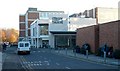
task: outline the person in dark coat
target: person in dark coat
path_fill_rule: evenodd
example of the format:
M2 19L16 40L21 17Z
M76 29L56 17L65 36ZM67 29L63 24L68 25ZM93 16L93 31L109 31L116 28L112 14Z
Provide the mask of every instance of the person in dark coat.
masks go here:
M4 42L3 47L3 51L6 50L6 46L7 46Z

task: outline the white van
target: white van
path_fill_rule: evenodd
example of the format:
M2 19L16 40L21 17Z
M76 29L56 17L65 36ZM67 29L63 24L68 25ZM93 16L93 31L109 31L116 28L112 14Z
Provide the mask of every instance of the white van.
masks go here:
M17 54L25 53L30 54L30 42L28 41L21 41L19 42L18 43Z

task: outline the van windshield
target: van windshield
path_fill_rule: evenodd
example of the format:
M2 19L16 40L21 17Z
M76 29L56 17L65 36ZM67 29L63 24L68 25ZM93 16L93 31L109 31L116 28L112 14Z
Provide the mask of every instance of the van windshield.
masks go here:
M29 47L29 43L25 43L25 47Z
M24 44L22 43L20 43L20 47L24 47Z

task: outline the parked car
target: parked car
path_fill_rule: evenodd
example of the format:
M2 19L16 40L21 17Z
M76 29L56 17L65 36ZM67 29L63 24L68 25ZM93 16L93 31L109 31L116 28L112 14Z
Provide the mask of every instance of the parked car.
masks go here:
M21 41L19 42L18 43L17 54L21 54L22 52L22 54L27 53L25 54L30 54L30 42L28 41Z

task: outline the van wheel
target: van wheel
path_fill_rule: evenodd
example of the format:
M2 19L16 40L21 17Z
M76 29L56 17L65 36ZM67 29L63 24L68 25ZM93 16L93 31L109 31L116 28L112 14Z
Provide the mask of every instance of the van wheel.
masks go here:
M29 54L30 54L30 51L26 52Z
M17 54L20 55L20 51L18 51Z

